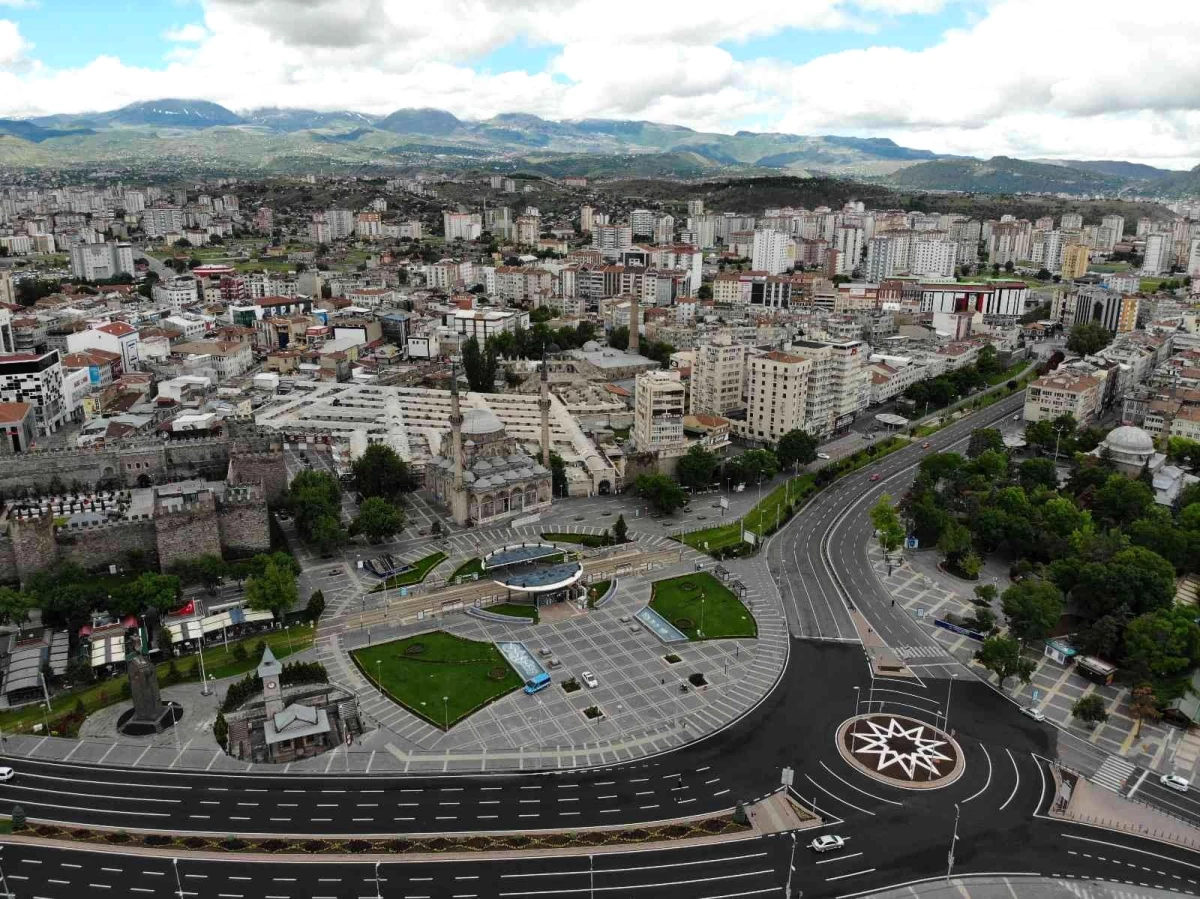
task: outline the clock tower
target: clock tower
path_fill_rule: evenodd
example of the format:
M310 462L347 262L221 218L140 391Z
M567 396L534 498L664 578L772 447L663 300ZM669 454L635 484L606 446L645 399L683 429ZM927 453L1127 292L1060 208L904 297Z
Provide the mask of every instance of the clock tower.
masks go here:
M270 647L266 647L261 662L257 669L257 673L262 682L266 715L271 718L284 709L281 684L282 667L271 651Z

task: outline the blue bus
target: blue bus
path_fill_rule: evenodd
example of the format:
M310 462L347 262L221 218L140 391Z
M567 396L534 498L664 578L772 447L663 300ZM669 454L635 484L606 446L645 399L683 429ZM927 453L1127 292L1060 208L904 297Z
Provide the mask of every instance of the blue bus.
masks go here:
M536 675L527 682L524 687L524 692L530 696L544 689L550 685L551 681L549 674L543 672Z

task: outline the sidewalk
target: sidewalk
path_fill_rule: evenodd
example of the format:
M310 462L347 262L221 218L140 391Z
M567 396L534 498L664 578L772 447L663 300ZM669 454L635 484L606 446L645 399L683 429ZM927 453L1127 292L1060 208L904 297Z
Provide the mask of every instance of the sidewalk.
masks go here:
M1200 829L1143 804L1123 798L1109 790L1098 787L1083 779L1067 777L1071 792L1069 801L1065 810L1057 810L1058 802L1052 803L1050 815L1054 817L1159 840L1190 849L1200 849ZM1061 796L1062 782L1059 770L1054 768L1054 780L1059 789L1055 796Z

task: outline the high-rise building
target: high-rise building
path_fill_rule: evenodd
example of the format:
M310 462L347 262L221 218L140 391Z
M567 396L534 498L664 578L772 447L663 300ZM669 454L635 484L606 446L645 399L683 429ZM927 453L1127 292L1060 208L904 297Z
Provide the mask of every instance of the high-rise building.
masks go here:
M784 271L794 263L794 249L791 239L785 232L769 229L754 231L752 250L752 269L756 271L764 271L771 275L775 275Z
M89 281L95 281L111 278L124 274L133 274L135 270L131 245L128 243L110 242L97 244L79 244L71 247L71 268L74 277Z
M907 268L912 275L924 278L954 278L959 246L956 241L945 239L918 239L913 244L910 264Z
M654 227L653 238L654 243L660 245L672 244L674 242L675 220L673 216L667 215L661 215L656 218Z
M180 232L183 227L183 211L177 207L157 207L144 210L142 218L142 227L148 237L159 237Z
M538 243L541 233L541 216L533 213L517 216L515 226L515 239L518 244L534 246Z
M803 340L792 343L788 352L812 362L812 371L807 388L805 420L805 429L816 435L825 436L847 427L861 408L869 402L870 378L865 367L866 347L860 340L834 343Z
M580 226L579 230L581 234L590 234L593 229L593 217L594 209L589 205L582 205L580 208Z
M705 209L705 205L703 199L693 199L688 201L687 206L687 213L689 217L704 215Z
M354 227L354 214L351 210L334 208L325 211L325 220L330 228L331 239L335 240L348 238L352 235Z
M1087 273L1090 256L1089 248L1082 244L1072 244L1065 247L1062 252L1061 275L1063 279L1074 280L1081 278Z
M443 223L444 239L448 243L458 239L469 241L477 239L482 231L482 217L477 213L468 213L443 211Z
M744 408L743 392L746 376L747 346L725 342L705 344L696 348L690 384L690 411L692 415L703 414L724 416L728 411Z
M639 372L635 380L635 412L633 436L637 450L645 451L678 445L684 443L683 420L685 409L685 389L678 371L656 371Z
M1083 218L1081 214L1075 213L1065 213L1061 216L1060 223L1060 227L1062 231L1075 230L1080 230L1083 225Z
M1041 258L1042 265L1051 272L1061 272L1064 243L1063 231L1057 230L1045 233Z
M790 431L807 427L808 394L814 362L799 355L777 351L751 357L748 362L747 411L748 437L773 444Z
M1136 330L1139 306L1139 298L1102 287L1082 287L1076 294L1072 324L1081 324L1087 322L1094 322L1115 333L1125 333Z
M988 238L988 263L1003 265L1011 260L1014 264L1028 259L1030 255L1032 229L1029 223L1025 221L992 224Z
M1200 238L1195 238L1190 241L1187 265L1186 267L1187 273L1193 280L1200 279ZM6 302L13 302L9 300Z
M864 276L866 281L874 283L893 277L897 272L902 270L897 259L899 244L893 237L886 235L877 235L868 242Z
M631 212L629 218L631 230L634 236L638 236L647 237L653 235L656 215L652 210L644 209L636 209Z
M1142 269L1142 275L1155 276L1163 274L1170 270L1173 252L1173 242L1170 234L1163 232L1153 232L1146 235Z
M833 247L837 252L836 270L834 274L850 276L858 265L862 256L864 233L863 228L852 225L843 225L835 230Z
M1101 221L1101 226L1111 230L1112 243L1102 248L1107 252L1111 252L1116 243L1122 241L1125 227L1125 220L1123 216L1114 214L1110 214L1103 217Z
M632 248L632 231L629 225L616 224L612 225L597 225L592 230L593 248L600 250L605 257L615 258L624 250Z

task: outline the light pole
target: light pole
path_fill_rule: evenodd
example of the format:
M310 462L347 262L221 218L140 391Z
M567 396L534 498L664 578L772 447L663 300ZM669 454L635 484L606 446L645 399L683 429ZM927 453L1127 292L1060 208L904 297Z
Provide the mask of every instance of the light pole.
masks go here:
M377 689L382 697L381 676L380 671L381 659L377 659L376 661L377 673L376 671Z
M860 687L856 685L853 688L855 695L855 707L854 720L852 724L852 737L856 735L857 719L859 713L860 691Z
M185 895L183 889L178 867L178 858L173 858L172 860L178 888L176 894L180 899L184 899Z
M445 727L447 733L449 728L448 709L448 696L443 696L444 707Z
M790 832L792 843L788 872L785 888L784 899L791 899L791 887L792 877L794 870L794 859L797 843L797 839L795 831Z
M1 895L6 899L15 899L15 895L9 890L4 872L1 864L0 867L0 885L3 889L3 893ZM0 851L1 853L4 847L0 845Z
M1059 451L1059 443L1062 431L1066 428L1061 426L1055 428L1056 436L1055 449L1053 458L1053 462L1056 464Z
M948 863L946 879L949 883L954 862L955 845L958 838L957 833L957 829L959 821L960 807L958 803L955 803L955 809L956 813L952 840L948 854Z
M203 632L197 642L198 646L200 663L200 670L202 682L202 695L209 696L211 691L209 687L205 666L203 652Z
M377 894L376 899L382 899L381 889L380 888L380 880L379 869L381 863L377 861L374 865L374 877Z
M287 636L289 648L289 655L293 652L292 642L290 638L290 625L285 625L285 632Z
M952 692L952 687L956 677L956 673L952 673L952 676L948 684L947 701L944 717L944 726L949 733L948 717Z
M704 630L705 608L705 600L706 598L704 593L701 594L701 620L700 624L699 635L703 637Z
M589 899L594 899L594 856L589 853Z

